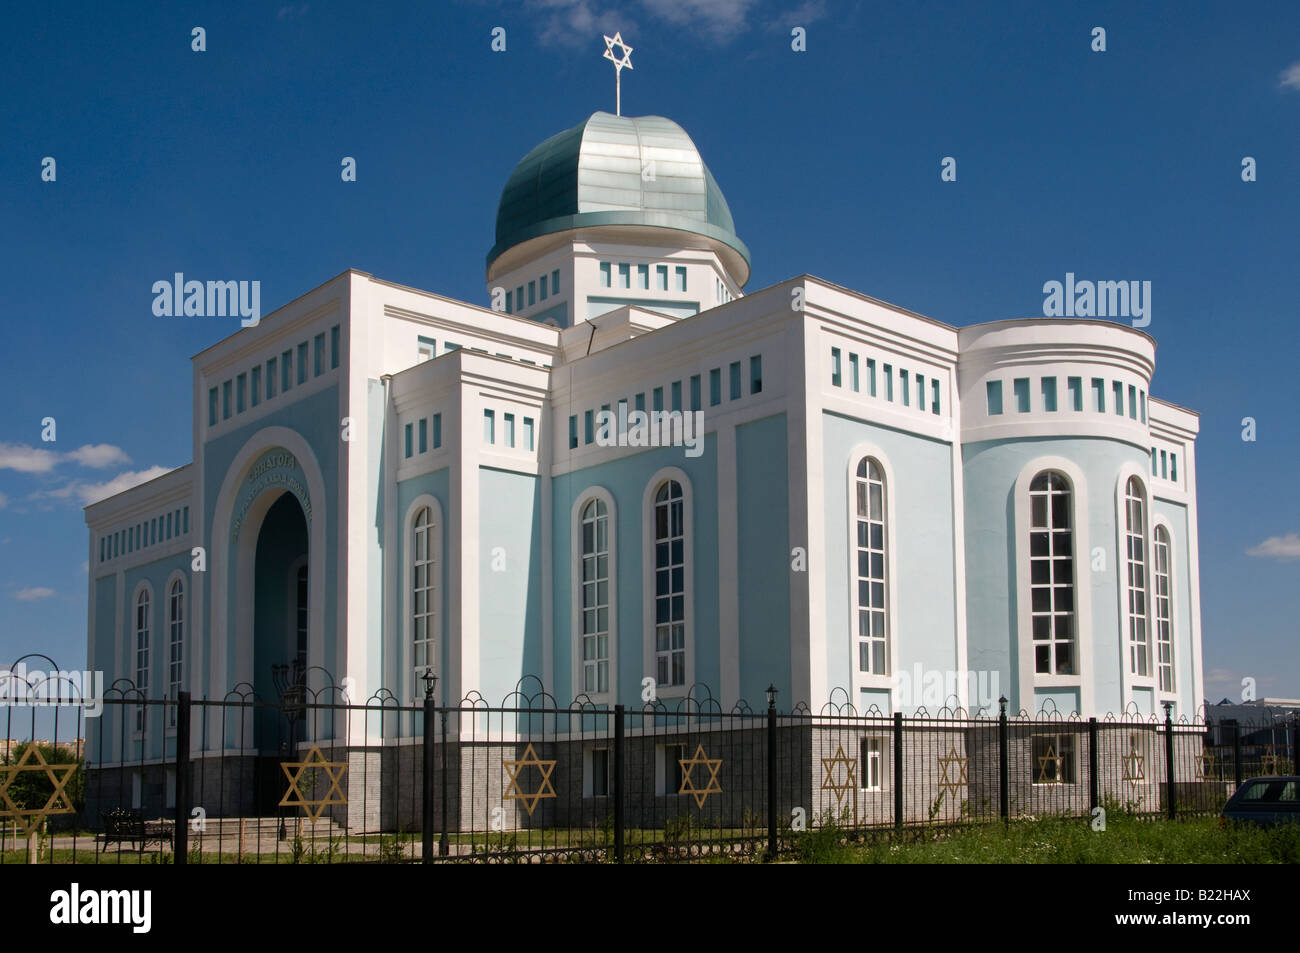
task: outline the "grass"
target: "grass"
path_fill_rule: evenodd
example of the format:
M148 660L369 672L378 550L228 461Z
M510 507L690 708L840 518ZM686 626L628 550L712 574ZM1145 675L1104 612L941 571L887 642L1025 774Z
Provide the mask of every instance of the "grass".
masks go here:
M1051 817L984 826L917 832L907 842L892 837L861 845L849 839L843 830L831 824L806 833L796 843L796 857L801 863L858 864L1300 864L1300 824L1270 830L1243 826L1220 827L1217 817L1151 820L1111 813L1104 831L1093 831L1088 818Z

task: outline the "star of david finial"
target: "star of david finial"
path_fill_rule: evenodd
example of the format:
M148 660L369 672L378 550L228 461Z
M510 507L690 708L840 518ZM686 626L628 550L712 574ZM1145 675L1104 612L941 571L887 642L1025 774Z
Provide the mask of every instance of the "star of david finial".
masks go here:
M621 39L621 32L617 31L613 37L603 36L606 47L603 57L614 63L616 74L616 115L621 116L621 72L622 68L633 69L630 59L630 53L634 50ZM617 45L621 54L615 55L614 50Z

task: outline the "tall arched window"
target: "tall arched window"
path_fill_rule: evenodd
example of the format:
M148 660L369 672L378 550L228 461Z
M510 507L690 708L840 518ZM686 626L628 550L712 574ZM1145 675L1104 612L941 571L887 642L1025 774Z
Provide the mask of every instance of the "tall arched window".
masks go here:
M582 691L588 693L606 693L609 689L610 577L609 554L609 519L608 508L603 500L593 499L584 506L581 515L581 581Z
M1172 596L1170 558L1171 552L1169 534L1164 526L1156 526L1153 536L1154 621L1156 637L1159 686L1161 692L1174 692L1172 611Z
M655 651L656 679L660 685L676 686L685 685L686 659L685 570L684 566L685 538L683 492L681 485L674 479L660 485L654 497L655 545L654 563L655 573Z
M135 611L135 684L142 698L148 698L150 665L151 603L149 589L142 589L137 597ZM136 713L136 731L143 731L145 720L145 707L139 706Z
M1072 494L1069 482L1060 472L1045 471L1036 475L1030 485L1030 557L1031 617L1036 674L1076 675L1075 599Z
M418 668L433 665L435 653L436 618L433 605L434 587L434 542L433 535L436 530L431 507L423 506L416 512L413 522L413 537L411 599L413 651L413 665Z
M1147 582L1145 502L1142 484L1136 477L1130 477L1126 483L1125 496L1125 518L1126 568L1125 587L1127 598L1130 657L1130 670L1133 675L1144 677L1150 677L1150 650L1147 615Z
M169 639L168 670L168 698L177 699L183 687L184 637L184 585L180 579L174 579L168 590L168 617ZM168 726L173 729L176 725L176 706L168 706Z
M887 563L886 489L881 465L874 458L864 457L857 466L855 482L856 515L854 521L856 554L858 668L860 672L876 675L888 675L888 619L886 567Z

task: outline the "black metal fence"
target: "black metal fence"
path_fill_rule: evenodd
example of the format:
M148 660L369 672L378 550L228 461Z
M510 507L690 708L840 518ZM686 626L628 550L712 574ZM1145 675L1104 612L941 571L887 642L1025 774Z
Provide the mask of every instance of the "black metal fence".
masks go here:
M773 703L756 711L743 702L725 711L701 685L677 702L605 708L582 698L564 708L530 679L494 707L473 692L457 706L403 705L385 690L357 703L325 675L320 685L265 702L246 685L220 699L152 699L125 682L106 691L99 717L62 716L74 746L60 746L58 713L50 745L11 745L0 765L0 862L156 863L535 862L558 860L633 862L776 854L794 847L801 833L832 823L852 836L1060 815L1087 817L1114 810L1150 818L1216 812L1245 777L1293 772L1300 730L1295 723L1225 726L1168 717L1083 719L1024 712L977 718L955 707L907 716L858 711L846 703L778 712ZM24 713L10 698L6 738Z

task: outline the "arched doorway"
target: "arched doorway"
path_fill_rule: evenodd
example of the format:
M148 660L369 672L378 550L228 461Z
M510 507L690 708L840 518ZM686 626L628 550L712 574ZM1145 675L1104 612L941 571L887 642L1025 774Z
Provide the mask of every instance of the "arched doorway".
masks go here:
M305 671L309 663L308 646L309 616L308 523L301 505L294 495L284 491L270 505L257 533L253 572L253 686L259 698L278 704L281 688L273 677L274 666L288 666L290 671ZM259 709L254 722L254 744L262 757L275 762L293 758L291 742L300 742L305 735L302 721L292 724L274 704ZM262 774L269 780L264 799L279 798L280 781L278 768L268 763ZM263 802L264 809L275 804Z

